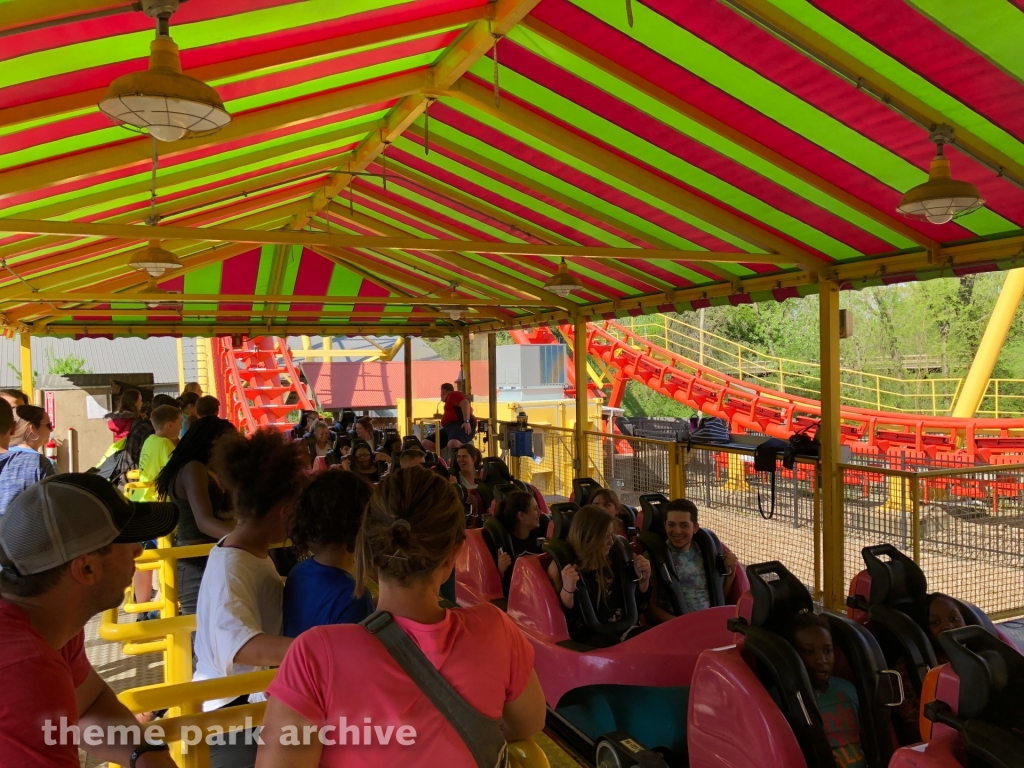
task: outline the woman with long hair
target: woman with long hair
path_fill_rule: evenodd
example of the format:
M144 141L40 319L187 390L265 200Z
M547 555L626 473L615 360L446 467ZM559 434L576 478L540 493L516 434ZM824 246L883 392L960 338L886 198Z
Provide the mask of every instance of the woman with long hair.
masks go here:
M475 527L481 524L484 515L488 513L493 499L493 493L487 484L482 481L481 476L483 465L483 458L481 452L474 446L470 444L464 444L457 449L455 455L455 472L454 480L464 488L471 507L471 527Z
M348 467L352 471L372 483L379 482L382 474L379 466L375 460L375 456L369 444L364 441L354 441Z
M610 555L616 539L615 523L603 509L589 504L575 513L570 527L568 539L577 559L577 564L566 564L561 571L560 599L564 608L569 612L569 632L573 640L592 646L606 646L615 644L642 630L639 626L631 627L621 638L608 634L595 633L586 623L581 609L574 595L578 588L586 589L598 621L605 624L620 622L625 617L626 599L622 584L615 576ZM632 561L637 578L637 603L638 615L646 610L650 586L651 565L643 555L636 555Z
M311 627L328 624L355 623L361 621L373 611L373 603L367 591L360 597L355 597L354 564L357 537L363 514L373 490L370 483L355 473L337 470L319 473L304 490L297 503L291 520L289 537L298 556L309 556L292 569L286 582L284 596L284 635L294 638Z
M235 525L231 513L231 501L209 467L214 445L226 433L235 432L231 423L214 416L207 416L197 420L185 434L156 479L156 489L159 496L172 502L178 507L179 519L175 537L175 547L216 541L229 534ZM178 561L178 598L182 614L194 614L207 557L182 559Z
M378 611L386 612L465 701L478 712L500 722L507 741L528 738L544 728L544 696L533 668L534 650L524 636L504 613L490 603L452 611L439 606L439 589L449 578L465 539L463 510L453 486L419 466L391 472L376 488L365 513L357 542L355 569L359 590L372 578L379 584ZM441 765L457 768L475 768L477 763L453 727L403 670L381 642L362 625L343 624L311 628L294 641L271 687L256 768L298 768L399 765L409 768L430 768ZM372 723L378 736L354 749L347 740L346 720L362 725ZM287 735L295 728L301 733L322 728L321 736L290 747Z
M270 555L270 547L285 540L293 505L303 487L305 458L301 447L276 430L259 430L245 437L233 431L224 433L214 446L211 467L231 496L237 520L235 527L211 550L199 593L196 617L196 680L215 679L279 666L292 640L282 635L284 584ZM211 768L251 766L255 763L255 742L211 747ZM228 698L204 702L203 709L208 711L264 699L261 693L250 697Z
M42 408L30 405L18 405L12 414L13 422L13 431L8 451L0 454L0 517L4 514L8 505L23 490L45 478L55 474L53 463L39 452L49 439L52 428L47 412ZM7 431L12 431L12 425L7 425Z
M521 554L539 554L543 551L537 539L546 533L540 530L540 513L539 506L533 494L522 491L516 491L505 496L497 510L497 516L510 536L512 552L506 552L500 548L498 554L498 569L503 581L503 592L507 595L509 590L514 562Z
M323 420L317 420L313 424L309 435L304 438L304 443L308 457L308 467L313 467L316 458L323 458L328 466L332 466L338 463L338 458L335 446L334 434Z

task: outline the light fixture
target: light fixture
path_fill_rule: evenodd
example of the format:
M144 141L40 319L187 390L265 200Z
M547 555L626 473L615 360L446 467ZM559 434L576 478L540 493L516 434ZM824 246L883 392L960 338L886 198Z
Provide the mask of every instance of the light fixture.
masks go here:
M547 290L559 296L564 298L577 291L583 288L583 284L580 279L568 271L568 267L563 257L556 273L545 282L543 287Z
M157 308L164 303L164 298L169 294L157 285L155 277L150 277L145 287L136 292L143 300L146 306L151 309Z
M147 15L156 19L157 35L151 46L148 70L123 75L112 82L98 108L114 121L135 129L147 131L158 140L167 142L176 141L188 136L215 132L232 120L215 89L199 80L182 73L178 47L169 36L169 18L178 7L178 0L142 0L142 8Z
M128 265L134 269L146 272L153 278L159 278L166 272L182 268L184 266L175 254L160 247L158 242L152 241L149 246L134 252Z
M452 321L459 321L463 315L469 312L468 307L456 305L457 306L451 306L446 310ZM451 290L450 298L457 301L458 297L457 291L458 285L455 281L450 284Z
M949 160L944 156L943 145L953 141L953 129L947 125L940 125L928 136L937 146L937 153L931 163L928 181L912 188L903 195L897 211L908 217L925 220L935 224L943 224L974 211L986 203L973 184L951 178Z
M421 337L425 339L435 340L443 338L446 334L436 324L436 322L433 322L420 333Z

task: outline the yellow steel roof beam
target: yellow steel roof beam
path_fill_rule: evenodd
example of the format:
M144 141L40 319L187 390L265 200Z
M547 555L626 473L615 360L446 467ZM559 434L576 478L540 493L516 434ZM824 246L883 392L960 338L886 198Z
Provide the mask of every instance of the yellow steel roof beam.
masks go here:
M346 165L346 172L335 174L327 184L311 198L309 210L305 214L297 216L290 228L301 229L337 195L354 178L353 174L362 172L399 136L420 116L427 105L428 96L444 93L457 82L470 67L492 47L497 36L504 35L532 10L540 0L498 0L492 5L490 18L479 20L469 25L466 30L429 71L430 84L417 93L406 96L392 110L386 120L386 126L378 131L368 134Z
M772 264L791 263L789 254L696 251L578 246L551 244L511 243L496 241L454 241L409 237L377 237L294 231L253 231L241 229L199 228L167 226L155 228L116 224L0 219L0 232L36 234L51 234L131 240L154 239L170 239L190 241L319 246L346 248L368 248L384 250L418 250L432 252L461 252L509 255L535 255L584 259L597 258L647 260L658 259ZM824 262L813 260L819 268L827 266ZM808 261L807 257L799 256L802 261Z
M462 80L455 95L472 106L632 186L642 189L664 201L728 232L769 254L730 254L721 258L708 258L722 255L696 251L673 257L694 261L703 261L795 264L815 274L829 264L777 235L647 170L612 152L584 139L568 130L548 121L507 99L502 102L500 108L495 106L491 91L471 81ZM651 255L658 251L642 251Z
M627 68L616 63L594 50L536 19L529 18L523 21L523 26L596 67L642 92L670 108L806 183L891 230L926 248L935 248L937 243L898 218L876 208L757 141L753 138L646 80Z

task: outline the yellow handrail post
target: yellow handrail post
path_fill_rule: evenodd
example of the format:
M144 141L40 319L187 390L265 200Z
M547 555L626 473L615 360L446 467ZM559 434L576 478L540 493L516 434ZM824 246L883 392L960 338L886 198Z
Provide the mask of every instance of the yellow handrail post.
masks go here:
M839 327L839 284L835 281L822 279L819 283L819 306L821 421L818 435L821 446L822 519L823 523L822 545L824 570L824 606L841 612L845 605L844 559L845 555L842 476L838 466L840 459L840 358Z
M669 450L669 461L670 465L669 480L669 494L672 499L682 498L686 498L686 477L685 454L685 445L680 443L673 443L668 446Z
M920 491L921 479L915 476L911 479L912 489L912 535L913 559L915 563L920 564L921 550L920 511Z
M812 520L813 532L813 547L815 600L821 599L823 593L822 582L822 564L821 560L822 552L821 540L822 536L821 501L821 487L820 482L812 482L813 504Z
M995 410L994 418L1000 418L999 380L995 380L994 394L995 402L994 406ZM993 380L989 379L989 384L991 384Z
M31 336L25 331L21 331L19 334L21 377L21 390L25 392L29 399L29 404L35 403L34 390L33 363L32 359Z
M587 322L586 317L579 316L575 318L574 339L575 391L576 414L575 423L575 429L577 442L576 477L585 477L588 471L588 448L585 433L587 429L588 416L587 341Z
M881 388L880 384L881 380L879 376L875 375L876 387L876 410L881 410Z

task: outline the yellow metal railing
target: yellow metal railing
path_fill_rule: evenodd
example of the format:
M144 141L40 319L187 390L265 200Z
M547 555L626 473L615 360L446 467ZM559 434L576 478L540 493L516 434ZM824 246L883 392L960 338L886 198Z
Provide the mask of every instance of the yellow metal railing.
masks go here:
M172 756L180 768L208 768L210 764L210 739L228 742L233 731L236 743L245 743L245 736L239 732L262 725L267 702L250 703L202 713L202 706L205 701L230 698L265 691L277 674L274 669L196 682L134 689L124 692L117 697L132 713L139 713L167 709L175 715L140 727L140 733L145 734L147 729L159 729L159 733L150 730L151 739L166 742L172 749ZM512 765L518 768L549 768L547 757L533 738L509 743L509 752Z
M820 368L819 363L793 360L767 354L667 315L652 315L625 321L625 326L632 332L669 351L730 376L779 391L812 399L819 399ZM841 367L841 397L846 405L868 409L938 416L950 414L963 385L963 379L950 377L905 379ZM991 379L977 416L982 417L1009 418L1024 416L1024 380Z

